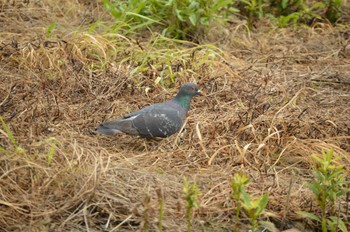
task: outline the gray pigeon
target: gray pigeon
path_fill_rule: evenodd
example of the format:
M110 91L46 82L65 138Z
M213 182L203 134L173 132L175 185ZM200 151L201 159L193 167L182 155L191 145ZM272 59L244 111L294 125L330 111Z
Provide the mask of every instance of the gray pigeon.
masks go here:
M162 137L167 137L176 133L181 129L185 120L188 111L190 107L190 103L193 97L197 95L202 95L196 84L190 83L185 83L180 89L177 95L171 100L161 103L154 104L146 107L136 112L130 114L119 119L102 123L96 130L99 133L107 135L114 135L120 133L124 133L132 135L136 135L147 138Z

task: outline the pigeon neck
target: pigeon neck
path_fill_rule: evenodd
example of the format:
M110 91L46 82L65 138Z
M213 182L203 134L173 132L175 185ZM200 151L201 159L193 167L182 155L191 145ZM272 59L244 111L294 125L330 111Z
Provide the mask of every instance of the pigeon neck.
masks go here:
M188 111L190 107L190 103L192 98L191 96L178 94L175 98L175 101L182 107Z

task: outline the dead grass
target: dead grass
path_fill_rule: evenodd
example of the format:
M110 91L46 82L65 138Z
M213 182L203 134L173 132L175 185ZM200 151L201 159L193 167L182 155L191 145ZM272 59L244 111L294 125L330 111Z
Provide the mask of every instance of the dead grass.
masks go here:
M333 147L337 153L343 155L342 164L350 168L350 61L349 28L336 28L323 24L317 24L313 28L275 29L263 26L256 32L246 32L244 27L231 28L222 48L225 52L210 63L198 64L196 58L183 56L177 63L179 69L184 68L183 76L176 77L176 85L165 88L154 83L162 68L150 65L150 71L133 78L129 75L138 65L131 62L117 63L131 53L118 53L116 44L97 34L73 36L69 30L77 27L87 17L94 19L102 12L98 3L85 4L80 0L69 6L69 22L58 5L45 1L30 1L26 6L6 4L1 5L0 18L4 26L0 32L0 66L2 81L0 88L0 113L11 129L19 145L25 152L16 152L4 130L0 129L1 146L10 151L0 157L0 223L4 231L63 231L72 230L100 231L106 228L111 231L137 231L148 225L151 231L156 231L159 205L156 190L162 189L165 199L164 229L168 231L186 231L186 217L182 192L184 175L197 183L202 192L200 209L194 215L194 231L223 231L233 228L234 206L230 197L230 183L232 175L237 172L245 173L253 180L248 191L256 197L268 191L270 197L266 215L279 228L294 226L301 219L294 213L298 210L317 211L312 194L305 186L310 177L313 165L311 155ZM173 96L179 85L186 81L196 81L207 96L195 99L183 133L160 141L148 141L128 136L106 137L93 135L90 130L107 118L114 118L154 102L160 102ZM125 51L155 51L146 38L139 43L121 38L119 46L126 46ZM61 25L56 38L45 39L45 28L53 21ZM51 164L48 160L49 148L56 150ZM343 202L343 214L348 213L348 202ZM248 222L241 220L242 228ZM52 143L53 136L59 143ZM198 57L204 55L200 49Z

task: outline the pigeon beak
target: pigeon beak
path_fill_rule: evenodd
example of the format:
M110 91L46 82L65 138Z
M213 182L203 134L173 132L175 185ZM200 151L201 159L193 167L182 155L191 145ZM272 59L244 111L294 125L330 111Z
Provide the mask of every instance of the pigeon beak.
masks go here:
M203 92L202 91L198 89L196 93L196 95L198 95L203 96Z

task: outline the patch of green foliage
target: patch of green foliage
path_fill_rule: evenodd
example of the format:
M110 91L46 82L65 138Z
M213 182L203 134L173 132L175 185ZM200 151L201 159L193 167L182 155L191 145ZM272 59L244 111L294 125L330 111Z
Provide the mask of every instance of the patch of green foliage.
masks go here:
M285 27L290 25L309 24L316 20L322 21L323 20L327 20L332 23L336 23L342 16L342 10L345 4L344 0L328 0L316 1L294 0L238 0L236 6L247 19L249 28L251 28L254 21L261 20L265 15L274 21L279 27Z
M118 23L124 22L126 31L141 29L150 29L154 31L160 30L163 36L179 39L189 39L193 40L198 34L207 32L210 27L218 23L222 24L228 21L234 14L238 13L246 18L248 26L251 29L255 21L268 17L280 27L285 27L291 25L306 24L310 24L316 20L327 20L332 23L338 22L342 15L342 11L345 4L345 0L328 0L316 1L294 0L149 0L137 0L115 1L103 0L104 6L108 10Z
M323 18L321 12L325 9L326 5L322 2L309 3L309 4L305 3L304 0L300 0L294 1L285 0L278 4L276 9L277 15L269 14L268 15L271 19L276 22L279 27L285 27L291 25L297 25L301 23L304 24L309 24L316 20L322 20Z
M327 151L329 152L322 151L322 159L315 155L312 156L315 162L315 169L313 173L314 178L308 186L316 198L317 203L321 209L321 215L319 216L309 212L299 211L298 213L303 216L314 220L321 223L322 232L333 231L338 231L338 229L343 232L347 232L348 231L344 222L340 216L340 212L337 208L337 204L340 197L345 196L349 190L348 187L349 183L346 179L345 168L336 162L339 158L334 155L334 150Z
M325 2L326 8L325 16L331 23L335 23L341 17L342 13L342 8L343 8L345 4L345 0L323 0L324 4Z
M112 2L108 0L103 0L105 8L112 14L116 21L126 22L130 27L135 29L148 27L152 25L154 29L155 27L160 26L163 35L174 38L181 39L192 38L198 31L208 27L214 23L220 23L226 21L228 18L229 12L238 12L234 7L232 7L234 0L136 0L118 1Z

